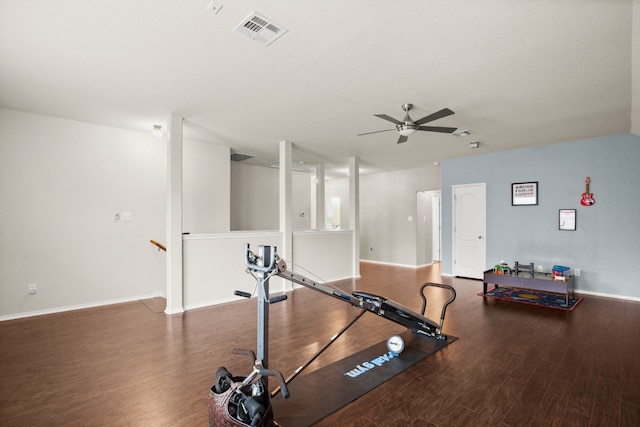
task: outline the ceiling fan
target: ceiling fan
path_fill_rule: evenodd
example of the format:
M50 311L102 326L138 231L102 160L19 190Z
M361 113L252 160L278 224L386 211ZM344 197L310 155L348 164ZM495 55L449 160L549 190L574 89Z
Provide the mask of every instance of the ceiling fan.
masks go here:
M408 140L408 136L418 131L426 131L446 133L453 133L457 128L451 127L423 126L423 124L454 114L452 110L445 108L415 121L412 120L409 115L409 111L413 108L413 104L403 104L402 109L407 113L402 121L395 119L385 114L375 114L375 116L396 124L395 128L359 134L357 135L359 136L395 130L397 130L400 135L397 143L403 143Z

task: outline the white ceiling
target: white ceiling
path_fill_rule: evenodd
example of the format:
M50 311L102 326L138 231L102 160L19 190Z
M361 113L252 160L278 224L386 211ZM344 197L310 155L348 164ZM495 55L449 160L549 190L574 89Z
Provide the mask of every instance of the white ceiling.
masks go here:
M639 108L640 0L401 0L270 0L215 0L223 6L217 14L206 10L210 0L0 0L0 107L149 132L153 124L164 124L172 113L185 118L185 138L229 146L233 151L254 154L262 165L278 159L278 141L292 141L294 161L325 162L328 176L333 168L345 168L349 157L359 157L364 172L386 171L428 166L446 158L629 132L640 128ZM447 107L456 114L428 124L472 130L473 135L464 139L441 133L419 132L398 146L396 131L360 136L356 134L394 127L372 114L385 114L402 119L402 103L414 103L413 120ZM254 10L289 31L268 47L232 30ZM480 149L469 149L472 140L480 140Z

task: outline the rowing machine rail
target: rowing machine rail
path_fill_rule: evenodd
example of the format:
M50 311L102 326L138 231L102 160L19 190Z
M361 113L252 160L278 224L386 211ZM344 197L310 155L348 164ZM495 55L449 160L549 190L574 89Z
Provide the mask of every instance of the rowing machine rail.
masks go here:
M269 299L269 278L276 275L292 282L348 303L355 307L359 308L363 311L339 332L308 361L297 369L285 382L286 385L323 352L344 332L367 311L378 315L403 326L415 333L431 339L446 340L446 336L442 334L442 329L447 306L455 300L456 296L455 289L448 285L433 283L425 283L420 290L420 295L423 301L421 313L417 313L398 303L380 296L360 291L355 291L350 295L335 287L312 280L302 275L289 271L285 261L279 257L275 246L258 246L258 256L250 250L248 242L245 246L245 262L248 273L257 273L258 303L258 322L257 339L258 359L262 360L263 366L267 369L268 355L268 338L269 304L287 298L283 297ZM427 304L427 300L424 291L429 286L439 287L450 291L450 298L444 303L439 324L424 316ZM279 392L281 388L277 388L271 393L272 397Z
M398 303L380 296L360 291L355 291L349 295L335 288L314 281L302 275L288 271L285 260L279 259L276 264L278 270L276 274L292 282L323 293L362 309L373 313L406 327L414 333L438 339L446 339L446 336L442 335L442 328L447 307L456 297L455 289L450 286L432 283L427 283L422 286L420 293L423 303L421 314L417 313ZM450 299L444 303L439 325L424 316L426 308L426 298L423 292L427 286L435 286L449 290L451 294Z

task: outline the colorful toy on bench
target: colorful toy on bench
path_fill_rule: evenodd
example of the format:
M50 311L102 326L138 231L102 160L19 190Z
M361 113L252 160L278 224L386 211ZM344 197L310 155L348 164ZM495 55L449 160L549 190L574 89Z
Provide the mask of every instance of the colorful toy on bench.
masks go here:
M511 268L505 263L499 263L501 264L496 264L494 267L494 271L496 274L503 275L510 275L511 273Z
M569 276L570 267L563 266L559 265L554 265L552 269L552 279L562 281L566 280L565 277Z

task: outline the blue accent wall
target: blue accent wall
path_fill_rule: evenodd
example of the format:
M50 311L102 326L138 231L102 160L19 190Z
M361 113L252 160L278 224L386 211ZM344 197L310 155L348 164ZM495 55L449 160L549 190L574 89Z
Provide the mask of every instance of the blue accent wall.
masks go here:
M581 269L581 276L576 278L576 287L580 290L624 297L640 298L640 278L635 267L640 266L640 137L627 134L562 143L452 159L442 162L442 274L453 273L452 246L452 185L486 182L486 231L487 269L503 260L512 265L515 260L525 263L532 262L548 269L555 264ZM538 206L511 206L511 183L537 181L539 202ZM577 209L577 231L559 231L558 216L560 209ZM588 207L580 205L581 195L585 190L584 180L588 175L591 179L590 190L594 195L595 205Z

